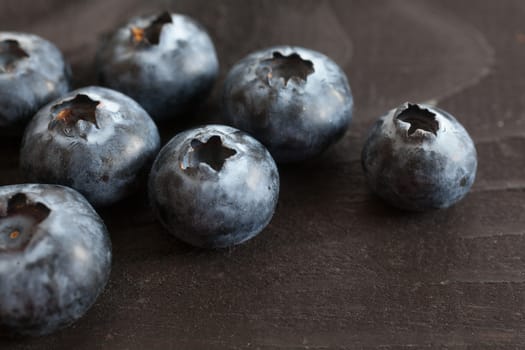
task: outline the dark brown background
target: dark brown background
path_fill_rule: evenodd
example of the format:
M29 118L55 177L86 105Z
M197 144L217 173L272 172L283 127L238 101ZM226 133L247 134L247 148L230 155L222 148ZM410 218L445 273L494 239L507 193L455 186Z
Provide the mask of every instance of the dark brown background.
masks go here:
M174 240L154 221L144 202L137 199L103 211L114 244L114 265L109 286L86 316L73 326L43 339L0 340L0 347L8 349L356 349L514 349L525 348L525 77L525 1L504 1L364 1L231 1L57 0L2 0L0 7L0 30L17 30L37 33L58 44L73 67L77 87L94 82L92 62L98 37L128 17L146 11L168 8L194 16L207 27L216 44L223 73L236 61L252 50L275 44L296 44L323 51L346 70L356 99L355 118L345 138L322 157L300 165L281 167L282 190L278 209L271 224L260 236L241 246L220 252L195 249ZM420 214L403 213L384 205L367 191L359 163L360 151L366 131L380 114L406 100L435 103L454 114L471 133L479 153L478 180L467 198L451 209ZM3 142L0 151L0 184L19 182L16 144ZM206 117L216 113L219 82L213 97L199 115ZM175 131L164 129L165 137Z

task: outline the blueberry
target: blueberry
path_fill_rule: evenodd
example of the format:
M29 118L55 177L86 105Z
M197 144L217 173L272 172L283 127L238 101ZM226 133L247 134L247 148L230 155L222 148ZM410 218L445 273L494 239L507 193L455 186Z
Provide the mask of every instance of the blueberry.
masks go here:
M90 308L104 288L109 278L111 263L111 245L107 231L101 219L82 195L66 186L26 184L0 187L0 333L6 335L40 335L47 334L69 325L81 317Z
M269 222L273 214L277 203L279 188L279 175L274 161L269 153L258 141L241 131L230 127L218 125L210 125L183 132L175 136L160 152L152 168L149 180L149 193L153 209L161 222L170 233L182 240L195 246L211 248L221 248L241 243L257 235Z
M155 124L144 110L130 98L116 91L99 87L86 87L74 91L42 108L30 122L23 137L20 161L22 172L30 182L53 183L73 187L84 195L93 205L100 206L112 204L135 190L147 176L150 167L160 147L160 138Z
M345 74L334 61L322 54L305 48L281 46L274 47L253 53L235 64L227 76L223 89L224 117L226 123L251 134L268 147L269 151L278 162L300 161L317 155L339 139L346 131L352 116L353 97Z
M450 207L465 196L474 182L477 166L477 153L472 140L467 132L455 118L443 110L426 105L406 103L396 109L390 111L376 122L369 134L362 152L362 165L369 185L374 192L392 205L403 209L418 211Z
M100 83L129 95L142 105L156 121L180 118L208 95L218 74L218 61L213 43L203 27L190 17L166 12L155 16L143 16L134 18L118 29L106 40L102 42L97 55L97 68L99 72Z
M0 128L4 127L24 124L45 104L67 92L69 88L70 70L57 47L48 41L38 36L24 33L8 32L0 32Z

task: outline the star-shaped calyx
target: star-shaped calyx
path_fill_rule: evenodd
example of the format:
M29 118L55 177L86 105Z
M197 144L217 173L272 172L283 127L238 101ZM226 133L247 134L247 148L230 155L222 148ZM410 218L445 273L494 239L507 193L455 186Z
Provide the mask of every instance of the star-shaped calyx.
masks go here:
M439 124L436 119L435 114L424 108L420 108L417 104L408 104L408 107L398 114L396 118L411 125L408 131L409 136L415 133L417 129L432 133L436 135L439 128Z
M160 36L163 26L168 23L172 23L172 19L170 14L168 12L164 12L151 22L148 26L143 28L139 27L131 27L131 40L133 44L140 45L158 45L160 38Z
M100 102L93 100L88 96L83 94L78 94L72 99L62 102L51 107L52 119L48 126L49 131L50 130L60 126L63 130L71 130L76 125L79 120L83 120L92 123L98 128L96 116L96 109Z
M204 163L208 165L217 172L221 170L226 160L230 157L236 154L236 151L223 145L220 137L216 135L210 137L206 142L202 142L196 138L191 141L191 150L187 153L182 165L183 169L190 168L196 168L200 163Z
M22 193L18 193L11 197L8 201L5 213L0 213L0 252L5 251L14 251L23 250L31 240L37 229L38 224L47 218L51 210L43 204L38 202L35 203L29 200L26 195Z
M14 68L17 62L22 59L29 57L26 51L21 48L19 42L11 39L10 39L0 41L0 73L11 72Z
M314 66L312 61L302 59L299 54L295 53L285 56L279 52L275 52L273 52L273 57L262 61L262 63L269 66L270 70L267 75L270 80L272 77L283 78L286 85L290 79L295 78L306 82L308 76L314 72Z

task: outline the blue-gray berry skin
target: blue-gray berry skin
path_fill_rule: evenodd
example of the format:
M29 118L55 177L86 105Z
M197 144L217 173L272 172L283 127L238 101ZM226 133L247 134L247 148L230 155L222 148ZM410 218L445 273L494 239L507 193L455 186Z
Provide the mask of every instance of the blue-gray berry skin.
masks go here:
M269 222L276 208L279 190L279 175L274 161L264 146L247 134L231 127L218 125L208 125L177 134L161 151L152 168L149 180L149 194L152 206L158 218L168 231L179 239L195 246L209 248L223 248L241 243L253 237L263 230Z
M448 113L438 108L426 105L405 103L396 109L391 110L377 121L371 130L362 151L362 165L369 185L372 190L390 204L401 209L417 211L449 207L464 197L470 189L475 179L477 164L477 153L473 142L468 133L458 121Z
M44 105L69 91L70 85L70 68L65 62L61 53L56 46L44 39L35 35L16 32L0 32L0 128L16 125L24 124Z
M227 76L223 92L224 116L226 123L249 133L266 145L276 162L286 162L301 161L319 154L345 134L352 116L353 99L346 75L336 63L326 56L318 52L299 47L280 46L267 49L253 53L235 64Z
M184 116L186 112L198 106L209 94L218 73L218 59L211 39L203 27L190 17L179 14L165 13L155 15L135 17L103 41L98 51L96 63L101 84L122 92L132 97L144 107L155 121L175 120Z
M40 335L47 334L69 325L81 317L93 304L106 285L109 277L111 265L111 244L105 225L95 211L82 195L69 188L55 185L26 184L0 187L0 335Z
M26 129L22 142L20 161L22 172L30 182L55 183L74 188L83 194L94 206L103 206L112 204L126 196L146 181L150 167L160 147L160 137L155 124L144 109L130 98L116 91L99 87L86 87L71 92L41 109L32 120Z

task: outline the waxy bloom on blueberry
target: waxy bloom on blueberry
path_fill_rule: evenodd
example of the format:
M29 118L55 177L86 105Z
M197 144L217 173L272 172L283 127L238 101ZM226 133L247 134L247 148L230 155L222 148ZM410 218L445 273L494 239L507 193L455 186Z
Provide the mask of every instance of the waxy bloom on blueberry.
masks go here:
M210 91L218 73L218 61L213 43L203 27L193 19L183 15L164 12L159 15L135 17L118 29L101 44L97 56L97 67L101 84L122 92L132 97L157 121L180 118L200 104Z
M160 152L152 168L149 180L149 194L152 206L162 224L172 234L182 240L195 246L211 248L221 248L241 243L257 235L269 222L275 210L278 198L279 186L279 176L275 163L265 147L252 137L241 131L230 127L218 125L210 125L183 132L175 136Z
M448 113L438 108L426 105L406 103L396 109L391 110L377 121L371 130L362 151L362 165L369 185L374 192L392 205L403 209L419 211L423 210L450 207L465 196L474 182L477 168L477 153L473 142L468 133L458 121Z
M31 34L12 32L0 32L0 127L22 125L30 119L42 106L64 94L69 90L69 84L70 74L69 67L64 61L62 54L55 45L40 37Z
M251 134L266 146L277 162L300 161L317 155L341 138L347 129L352 116L353 99L346 75L337 64L325 55L305 48L283 46L270 48L253 53L234 65L227 77L224 86L223 97L225 122Z
M20 164L23 173L30 182L54 183L72 187L82 193L93 205L100 206L112 204L134 191L140 184L146 180L149 169L160 147L160 138L157 128L145 110L130 98L116 91L99 87L86 87L71 92L41 109L35 116L26 129L22 143Z
M82 195L66 186L26 184L0 187L0 335L40 335L47 334L69 325L81 317L90 308L104 288L109 278L111 263L111 246L108 233L101 219Z

